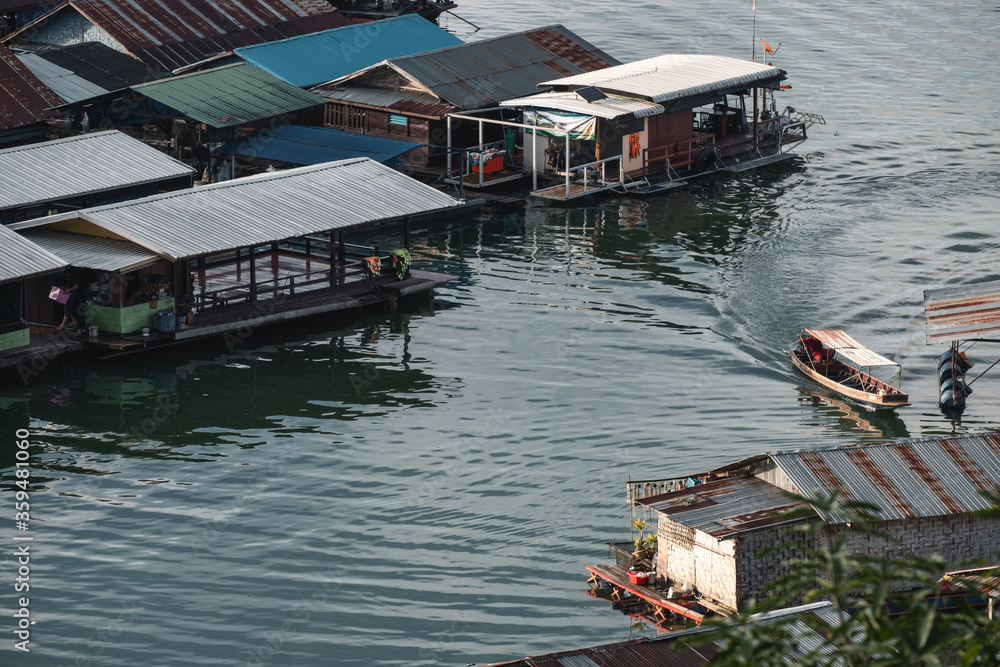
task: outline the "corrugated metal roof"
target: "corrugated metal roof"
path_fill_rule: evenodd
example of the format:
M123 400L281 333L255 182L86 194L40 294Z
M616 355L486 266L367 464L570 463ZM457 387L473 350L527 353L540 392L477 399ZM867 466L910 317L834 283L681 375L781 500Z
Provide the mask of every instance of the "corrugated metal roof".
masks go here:
M720 539L724 539L736 533L780 523L779 515L804 506L783 496L780 489L754 477L743 476L717 480L678 491L642 499L637 502L669 517L674 521L690 528L694 528Z
M41 122L53 115L45 109L61 103L58 97L51 91L4 45L0 43L0 130L13 129Z
M193 175L192 168L146 144L118 131L105 131L40 143L0 150L0 210L59 200L72 197Z
M130 87L135 91L161 103L195 120L217 128L236 126L323 104L323 99L267 73L242 64L225 66Z
M608 119L613 119L621 116L630 115L637 118L665 113L664 106L655 103L617 96L611 96L590 103L572 91L564 92L548 92L501 102L500 106L505 107L554 109Z
M42 228L22 230L20 234L39 247L55 255L73 267L113 272L139 267L161 260L159 256L134 243L118 239L60 232Z
M721 56L706 55L668 54L587 73L544 81L539 85L550 86L556 90L573 90L592 85L607 93L614 93L658 103L771 82L776 82L784 78L784 72L772 66Z
M460 39L416 14L410 14L398 17L348 26L236 49L236 53L250 64L299 87L306 87L339 78L388 59L463 44Z
M925 334L927 343L994 338L1000 333L1000 280L964 286L924 291L924 299L926 322Z
M0 283L12 281L59 270L67 266L67 262L38 246L7 227L0 225Z
M41 49L31 53L18 54L19 58L50 88L67 104L124 89L131 85L163 78L164 74L157 72L131 56L97 42L86 42L69 46Z
M497 663L485 667L499 667L517 664L526 664L535 667L676 667L700 667L707 664L722 648L723 639L713 642L706 642L692 636L712 631L708 626L679 630L652 637L645 637L628 641L529 657L515 662ZM798 664L810 651L821 648L825 640L804 621L820 619L833 627L840 622L831 602L823 601L752 616L757 623L769 623L792 617L795 621L787 627L794 640L783 657L782 664ZM841 659L830 651L829 665L843 664Z
M57 11L78 12L106 33L126 51L153 67L167 71L201 60L208 56L239 47L347 25L351 22L324 0L186 0L168 3L157 0L75 0L21 29L13 38L14 43L30 35L33 40L64 44L62 35L45 33L45 24Z
M866 348L842 330L838 329L806 329L805 331L822 342L827 348L835 350L839 354L862 367L897 366L900 365Z
M420 144L327 128L289 125L280 125L273 129L265 128L217 148L217 152L225 154L236 154L254 158L278 161L296 165L309 165L360 157L368 157L394 168L398 156L416 148Z
M17 55L18 59L45 85L60 98L62 102L69 103L97 96L106 94L110 91L89 82L69 70L54 64L35 54L26 53Z
M384 70L391 69L457 110L468 110L496 104L503 100L529 95L537 90L538 83L554 76L567 76L615 65L618 61L561 25L553 25L509 35L390 60L331 83L341 88L365 87L374 88L387 86L371 85L384 77Z
M997 566L947 572L941 583L949 584L949 590L961 591L965 589L965 583L978 590L983 594L996 599L1000 599L1000 571ZM956 579L961 580L961 585L957 586L952 582Z
M377 221L457 206L458 200L370 159L360 158L273 173L268 173L127 202L102 206L10 225L13 229L25 229L77 218L90 222L172 260L208 254L250 245L272 242L312 233L358 226Z
M1000 434L983 434L941 439L915 439L884 443L770 454L770 458L784 471L801 494L808 494L816 488L828 493L840 488L847 499L869 502L882 509L880 517L888 520L953 514L988 508L991 504L979 493L1000 483ZM844 517L823 516L826 521L836 524L850 519Z

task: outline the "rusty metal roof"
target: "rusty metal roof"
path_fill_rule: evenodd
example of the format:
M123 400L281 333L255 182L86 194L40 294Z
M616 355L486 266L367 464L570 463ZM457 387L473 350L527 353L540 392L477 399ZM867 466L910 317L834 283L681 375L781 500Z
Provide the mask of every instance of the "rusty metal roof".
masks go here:
M742 476L722 479L691 487L678 491L642 499L637 502L667 516L672 520L689 528L694 528L720 539L725 539L735 534L783 522L780 514L805 506L785 497L780 489L755 477Z
M493 664L485 667L700 667L707 664L722 649L721 640L708 642L692 637L712 631L707 626L676 631L653 637L646 637L622 642L528 657L520 660ZM792 617L788 630L793 639L783 657L783 664L796 664L813 651L821 651L830 658L825 664L840 665L844 662L829 649L823 650L824 638L810 627L818 619L831 626L839 623L832 602L825 601L754 615L753 621L764 624Z
M0 44L0 130L13 129L37 123L51 117L52 113L45 109L60 104L61 100L38 79L7 47Z
M924 300L926 321L925 336L927 343L959 341L996 337L1000 330L1000 280L964 286L924 291Z
M564 77L617 65L618 61L561 25L553 25L485 40L388 60L329 83L324 88L336 83L339 88L417 88L447 104L454 110L469 110L497 104L501 101L536 93L539 82L556 77ZM386 76L391 69L403 80L397 84L386 84Z
M30 35L33 41L64 44L62 35L47 32L48 20L58 12L77 12L103 31L126 51L150 66L163 70L170 70L199 61L209 56L241 47L348 25L350 21L324 0L189 0L168 3L155 0L73 0L19 30L8 38L13 44Z
M942 582L954 587L953 580L960 580L959 589L969 586L974 587L985 595L1000 600L1000 569L996 566L970 569L947 572Z
M890 366L900 365L870 350L839 329L805 329L806 332L819 340L828 348L834 350L839 354L860 366L865 367Z
M847 499L868 502L881 508L881 518L888 520L947 515L989 508L992 504L979 492L990 490L1000 482L1000 433L937 439L910 439L891 442L770 454L772 461L786 473L800 494L806 495L815 489L829 493L839 488ZM844 517L824 516L826 521L836 524L850 519Z

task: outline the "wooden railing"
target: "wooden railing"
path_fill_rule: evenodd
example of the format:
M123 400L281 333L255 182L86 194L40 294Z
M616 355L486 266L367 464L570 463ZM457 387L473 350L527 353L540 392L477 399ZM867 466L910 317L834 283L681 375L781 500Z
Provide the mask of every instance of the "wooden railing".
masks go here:
M643 176L648 176L656 173L667 172L693 164L697 160L697 156L704 148L715 146L715 135L702 135L691 140L653 147L643 149ZM657 168L660 162L665 163L662 168ZM683 150L679 149L682 145L686 146ZM674 148L673 152L669 151L672 146Z

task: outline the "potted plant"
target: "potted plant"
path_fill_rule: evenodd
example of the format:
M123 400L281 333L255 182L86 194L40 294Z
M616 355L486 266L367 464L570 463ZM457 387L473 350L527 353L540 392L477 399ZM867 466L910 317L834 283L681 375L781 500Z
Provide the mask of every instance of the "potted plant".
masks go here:
M638 531L638 535L634 540L633 562L646 558L651 558L655 552L657 543L657 536L655 532L644 534L648 524L642 518L633 520L631 526Z

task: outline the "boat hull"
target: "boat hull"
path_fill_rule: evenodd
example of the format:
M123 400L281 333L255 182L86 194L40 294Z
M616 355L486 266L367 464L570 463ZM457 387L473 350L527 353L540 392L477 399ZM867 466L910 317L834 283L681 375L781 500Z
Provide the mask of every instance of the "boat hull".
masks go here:
M811 379L823 386L870 409L880 410L893 409L908 405L908 395L873 377L838 361L833 361L815 366L808 361L804 353L796 350L791 353L792 362L797 368ZM860 380L859 384L867 384L877 390L870 391L849 386L836 379L841 373L848 373Z

